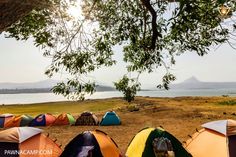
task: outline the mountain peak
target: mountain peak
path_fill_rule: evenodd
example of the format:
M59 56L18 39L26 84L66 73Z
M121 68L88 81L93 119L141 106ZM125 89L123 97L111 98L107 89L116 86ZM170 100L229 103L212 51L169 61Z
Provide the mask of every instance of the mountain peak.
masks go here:
M201 82L195 77L193 76L189 78L182 82L187 83L192 83Z

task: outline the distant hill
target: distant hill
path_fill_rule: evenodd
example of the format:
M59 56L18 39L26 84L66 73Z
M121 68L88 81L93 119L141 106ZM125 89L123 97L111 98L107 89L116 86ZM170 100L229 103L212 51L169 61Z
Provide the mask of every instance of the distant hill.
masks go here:
M115 91L116 89L112 87L103 85L99 85L96 87L96 91Z
M47 79L47 80L35 82L23 83L0 83L0 89L28 89L43 88L51 88L56 85L59 81L50 79Z
M200 81L196 78L194 77L192 77L180 83L176 84L172 84L171 83L170 88L175 89L223 89L236 88L236 82L206 82Z
M41 81L37 82L23 83L0 83L0 94L10 94L27 93L47 93L51 92L51 88L56 85L60 81L48 79L48 80ZM96 87L96 91L115 91L115 88L108 86L103 85L99 85Z
M33 89L0 89L0 94L15 94L30 93L51 93L51 88L35 88Z

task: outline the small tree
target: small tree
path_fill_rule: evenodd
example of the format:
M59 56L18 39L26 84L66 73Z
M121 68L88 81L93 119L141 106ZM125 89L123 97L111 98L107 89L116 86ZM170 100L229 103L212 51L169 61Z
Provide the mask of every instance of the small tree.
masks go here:
M128 78L125 74L122 79L121 79L117 82L114 83L115 86L117 90L121 91L122 93L123 91L124 99L129 102L133 101L135 96L137 93L137 91L140 91L140 83L137 82L137 80Z

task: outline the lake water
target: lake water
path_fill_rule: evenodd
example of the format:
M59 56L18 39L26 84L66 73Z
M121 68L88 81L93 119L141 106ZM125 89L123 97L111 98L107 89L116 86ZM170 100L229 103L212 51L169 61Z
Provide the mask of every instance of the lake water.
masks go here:
M221 96L223 95L236 96L236 89L197 89L193 90L171 90L165 91L167 90L159 91L139 91L138 96L162 97L170 97L191 96ZM31 94L0 94L0 104L24 104L35 103L48 102L63 101L67 101L67 99L62 96L53 94L54 93L35 93ZM107 92L96 92L94 95L90 96L86 96L87 99L99 99L117 97L122 97L122 93L121 93L117 91L111 91Z

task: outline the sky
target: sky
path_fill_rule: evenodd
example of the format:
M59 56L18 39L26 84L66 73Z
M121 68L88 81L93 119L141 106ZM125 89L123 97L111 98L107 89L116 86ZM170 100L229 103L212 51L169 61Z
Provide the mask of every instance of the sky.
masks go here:
M15 39L5 38L2 34L0 37L0 82L19 82L17 83L42 81L49 78L43 73L51 62L50 58L43 57L42 51L34 46L32 41L16 41ZM171 72L176 75L177 78L176 83L181 82L193 76L194 76L201 81L227 82L232 81L236 81L236 50L232 49L228 44L224 44L216 50L213 50L208 54L202 57L200 57L196 54L192 52L188 52L176 58L176 64L171 68ZM108 85L112 85L112 83L122 77L126 72L125 68L126 64L122 61L122 51L121 47L114 47L115 52L114 59L116 59L118 63L114 66L109 68L103 68L96 71L89 75L90 77L95 79L97 83ZM141 74L140 80L144 87L155 87L155 85L159 84L164 71L163 69L157 69L154 73L150 74ZM53 79L60 80L66 78L62 75L56 75Z
M0 82L15 82L19 83L28 82L35 82L44 80L48 78L44 73L47 68L51 62L50 58L43 57L41 49L35 47L32 40L26 41L16 41L15 39L5 38L3 34L0 37ZM181 55L176 58L176 64L171 68L171 72L177 77L176 83L181 82L193 76L197 78L198 80L208 82L236 82L236 50L232 49L228 44L224 44L215 50L213 48L210 53L202 57L198 56L196 53L190 52ZM109 85L113 85L113 82L118 80L125 74L127 73L125 68L126 64L122 61L123 57L122 48L120 47L114 47L115 52L114 59L117 60L117 64L115 66L107 68L102 68L88 75L94 79L100 84ZM142 74L140 77L140 81L144 88L149 87L147 88L154 87L161 82L161 78L164 73L164 69L157 69L154 73L150 74ZM82 12L75 8L71 8L71 13L77 16ZM64 75L57 75L52 79L59 80L63 80L65 79Z

